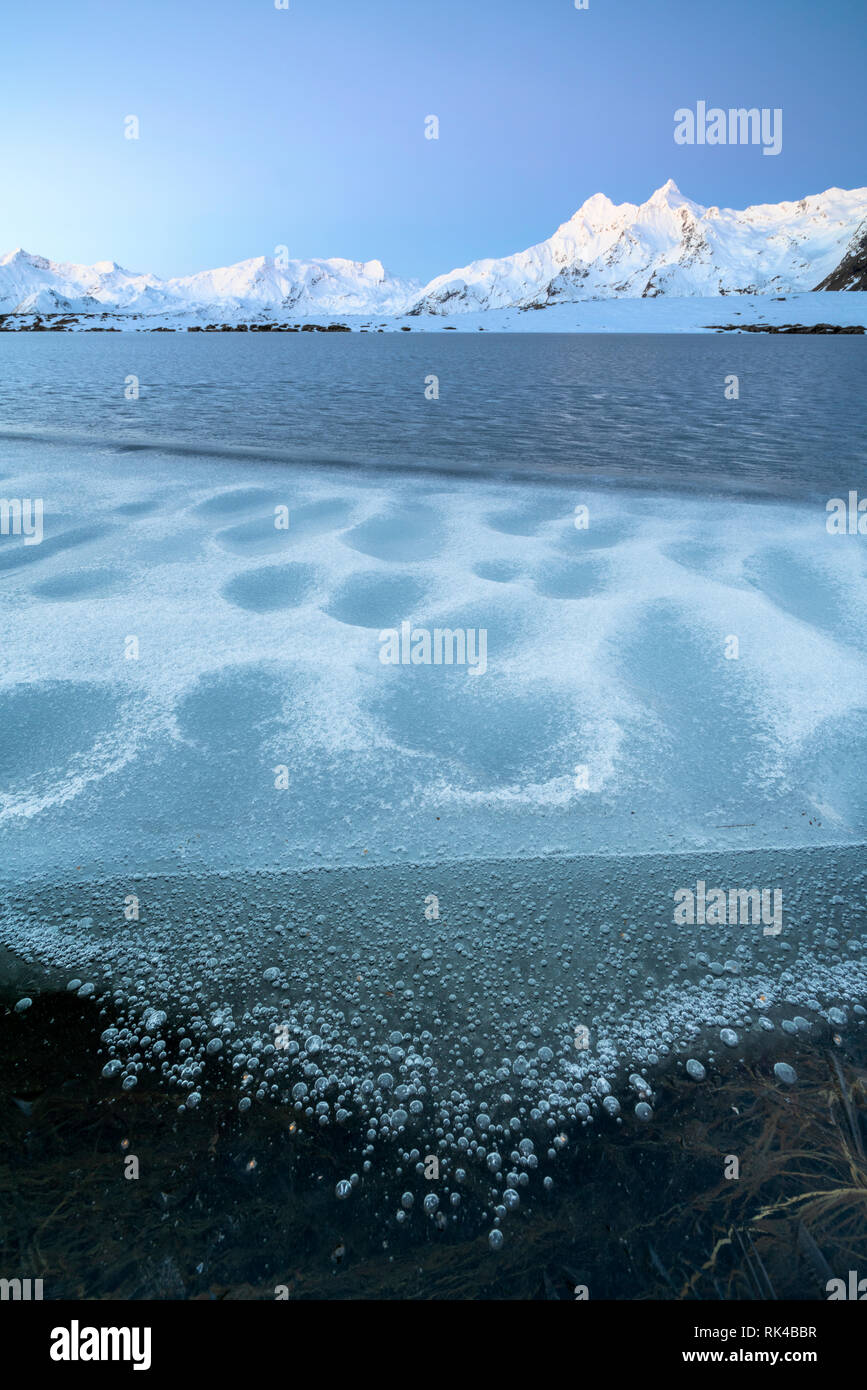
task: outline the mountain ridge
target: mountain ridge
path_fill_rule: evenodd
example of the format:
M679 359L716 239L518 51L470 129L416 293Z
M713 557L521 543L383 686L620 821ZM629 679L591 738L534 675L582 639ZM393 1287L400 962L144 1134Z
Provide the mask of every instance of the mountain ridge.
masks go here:
M684 196L671 178L642 203L614 203L603 193L594 194L546 240L509 256L476 260L423 283L391 275L379 260L357 261L341 258L293 260L284 255L254 257L232 265L166 279L105 260L88 266L50 260L19 248L0 257L0 315L177 315L231 319L294 315L300 319L324 315L404 317L441 316L498 309L531 310L598 299L791 294L817 290L867 290L867 188L848 190L832 188L796 201L754 205L742 210L703 206Z

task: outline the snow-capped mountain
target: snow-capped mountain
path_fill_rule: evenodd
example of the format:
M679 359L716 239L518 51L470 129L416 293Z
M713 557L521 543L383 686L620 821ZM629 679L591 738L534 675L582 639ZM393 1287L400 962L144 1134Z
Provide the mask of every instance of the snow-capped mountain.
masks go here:
M188 307L213 306L231 310L282 310L303 317L313 314L399 314L418 291L417 283L390 276L378 260L361 263L340 259L278 262L271 258L261 257L231 266L165 282L165 290Z
M402 312L418 293L419 285L390 276L379 261L356 262L340 259L305 261L259 257L227 267L163 281L155 275L130 272L113 262L99 262L92 266L53 262L20 249L0 258L0 313L123 313L147 315L183 312L222 318L256 315L292 313L301 318L312 315L394 314Z
M867 231L867 188L850 191L835 189L794 202L759 205L740 211L701 206L685 197L670 180L641 205L613 203L601 193L593 196L548 240L515 255L496 260L481 260L437 278L427 285L410 312L443 314L506 307L540 308L562 303L618 297L691 296L786 293L813 290L836 271Z
M390 275L379 261L357 262L339 259L303 261L262 257L172 280L128 271L111 261L88 266L53 262L20 249L0 258L0 315L86 316L104 314L149 318L175 316L211 321L231 321L350 316L439 316L499 309L536 309L596 299L791 294L814 290L867 289L867 188L846 191L835 188L794 202L757 205L741 211L702 206L683 196L671 179L642 204L614 204L603 194L594 195L546 241L505 258L480 260L440 276L424 286Z

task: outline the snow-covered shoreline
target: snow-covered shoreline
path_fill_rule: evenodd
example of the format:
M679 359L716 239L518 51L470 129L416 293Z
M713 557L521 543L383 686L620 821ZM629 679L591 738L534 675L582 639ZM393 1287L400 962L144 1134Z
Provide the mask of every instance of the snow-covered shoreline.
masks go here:
M0 331L122 331L126 332L271 331L324 331L441 333L445 332L536 333L698 333L732 331L808 331L821 325L834 330L867 330L867 294L844 291L815 291L783 296L751 295L605 299L557 305L535 310L517 308L481 310L450 315L434 314L388 317L365 315L320 315L305 319L291 313L236 314L215 318L206 311L154 314L113 313L83 314L10 314L0 317Z

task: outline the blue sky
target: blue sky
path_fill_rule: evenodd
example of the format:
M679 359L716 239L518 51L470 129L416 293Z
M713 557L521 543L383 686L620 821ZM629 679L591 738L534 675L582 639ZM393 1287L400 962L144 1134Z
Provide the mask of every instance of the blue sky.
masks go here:
M549 236L591 194L601 190L617 201L642 201L670 176L697 202L735 207L867 183L862 95L867 62L864 0L589 0L589 10L577 11L572 0L292 0L286 12L270 0L44 0L6 8L0 64L0 251L20 245L58 260L116 259L129 268L177 275L287 248L292 257L380 258L395 273L426 278L485 255L506 255ZM756 147L676 146L673 111L701 100L716 105L783 108L783 153L769 158ZM424 139L424 120L433 113L440 119L440 139ZM124 117L139 116L140 139L124 139Z

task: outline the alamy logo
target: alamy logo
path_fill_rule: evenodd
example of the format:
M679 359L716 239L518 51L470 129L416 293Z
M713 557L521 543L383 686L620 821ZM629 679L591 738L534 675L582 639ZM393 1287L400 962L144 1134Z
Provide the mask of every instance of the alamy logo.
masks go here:
M674 923L678 925L753 925L764 924L764 935L778 935L782 929L783 898L781 889L774 889L772 909L772 889L731 890L715 889L707 890L705 881L698 880L695 892L690 889L675 889Z
M43 538L43 498L32 499L0 498L0 536L23 535L25 545L40 544Z
M841 498L831 498L826 504L826 531L833 535L867 535L867 498L859 499L857 490L849 490L848 500Z
M699 100L694 111L689 108L679 108L674 114L674 141L680 145L731 145L762 144L762 155L778 155L782 149L782 108L776 108L708 108L705 101Z
M379 659L382 664L403 665L468 665L470 675L484 674L487 668L487 629L433 629L413 628L409 621L403 621L399 632L395 629L382 630L379 636L380 648Z
M55 1361L131 1361L135 1371L149 1369L151 1364L151 1328L129 1328L81 1326L77 1320L72 1320L69 1327L55 1327L51 1333L50 1358Z
M840 1300L867 1301L867 1278L859 1280L857 1272L850 1270L848 1274L848 1284L841 1278L833 1278L826 1283L826 1290L829 1301Z
M0 1282L0 1301L10 1300L15 1301L28 1301L33 1300L40 1301L43 1297L43 1280L17 1279L10 1280L3 1278Z

